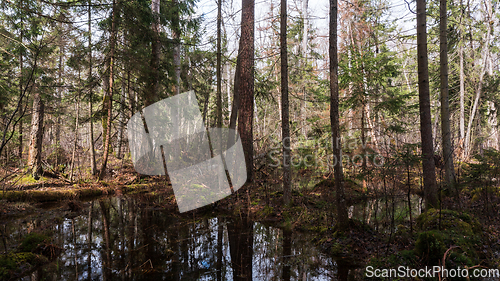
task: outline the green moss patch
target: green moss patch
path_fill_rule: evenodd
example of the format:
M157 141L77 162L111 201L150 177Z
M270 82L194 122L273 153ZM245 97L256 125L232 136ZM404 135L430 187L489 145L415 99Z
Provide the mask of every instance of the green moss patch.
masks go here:
M4 199L11 202L21 201L36 202L48 202L64 200L71 199L79 199L99 196L107 194L114 194L115 189L111 187L107 187L103 188L55 188L43 190L30 190L12 191L0 192L0 199Z
M45 235L37 233L31 233L23 238L17 250L4 254L0 254L0 280L12 280L19 279L38 267L48 263L50 259L55 257L59 253L60 249L50 244L50 238Z
M454 233L459 234L463 234L468 236L476 234L482 232L482 227L478 220L472 216L466 213L461 213L451 210L444 209L440 211L436 209L431 209L420 215L417 219L417 226L422 230L432 230L439 229L442 231Z

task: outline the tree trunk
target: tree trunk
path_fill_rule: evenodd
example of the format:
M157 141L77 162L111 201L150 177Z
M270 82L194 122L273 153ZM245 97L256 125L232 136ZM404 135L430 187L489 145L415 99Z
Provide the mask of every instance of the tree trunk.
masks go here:
M153 104L157 99L159 84L159 66L161 45L160 40L159 30L160 26L160 0L153 0L151 4L151 8L153 17L152 28L153 32L152 49L151 64L150 62L152 74L149 87L150 87L145 99L145 106Z
M43 172L41 162L43 131L44 109L44 104L37 89L35 89L34 99L33 104L33 111L31 125L31 129L28 162L28 166L32 175L34 179L38 180Z
M122 159L122 151L123 135L125 124L125 102L126 88L126 84L124 79L122 79L121 95L120 100L119 124L117 144L117 150L116 154L118 159Z
M93 68L92 61L92 50L91 15L91 0L88 0L88 34L89 62L89 72L88 76L89 84L89 100L90 132L89 136L90 140L89 139L90 145L90 151L91 171L93 177L97 174L96 160L93 130L94 132L93 121L93 82L92 84L93 79L92 68Z
M247 176L247 182L253 182L253 118L254 96L254 16L255 4L254 0L242 0L242 13L241 28L240 51L239 57L241 61L240 69L239 73L240 77L238 116L238 131L240 135L245 157Z
M173 10L174 15L172 21L172 34L174 43L173 54L174 69L175 77L175 84L174 88L173 95L177 95L180 94L180 79L181 71L180 48L180 36L181 32L180 25L180 18L178 4L179 6L178 0L173 0L173 6L174 12Z
M453 161L453 150L451 140L450 119L449 102L448 79L448 55L447 32L447 0L440 0L440 63L441 99L441 127L442 141L443 157L445 172L445 182L450 187L454 186L455 179Z
M231 110L229 128L235 130L238 113L239 101L240 73L241 63L240 54L239 56L240 50L238 53L235 72L234 80L233 95L233 100Z
M437 207L438 205L436 186L435 168L434 157L431 117L430 102L429 79L428 65L427 44L426 21L426 4L425 0L417 0L417 44L418 66L419 105L420 111L420 127L422 147L422 152L424 191L424 197L426 201L426 207L429 208Z
M105 108L107 111L107 119L105 137L106 137L104 145L103 162L99 174L99 180L103 179L105 175L106 169L109 153L111 130L112 110L112 99L114 88L114 56L116 40L116 0L113 0L113 5L111 31L110 50L109 69L109 88L107 92L107 96L106 100Z
M222 67L221 56L222 52L221 48L221 34L222 12L222 0L218 0L218 4L217 25L217 79L217 105L216 103L217 109L217 127L220 128L222 127L222 71Z
M307 66L307 53L308 31L308 0L302 0L303 2L302 12L303 16L303 21L302 40L301 44L302 58L301 63L302 61L302 68L303 74L305 77ZM303 101L302 99L301 114L302 124L301 128L302 134L307 139L307 132L306 128L307 124L307 117L306 108L307 104L306 101L307 97L307 93L306 89L305 84L302 88L303 96L302 95Z
M468 156L471 148L471 131L477 109L478 110L479 105L479 101L482 94L483 81L485 73L488 69L488 64L490 53L489 47L491 39L491 28L488 26L487 31L486 38L482 53L482 57L483 59L480 71L479 80L477 87L476 94L472 110L470 115L465 137L464 153L466 158ZM489 23L492 21L492 17L491 8L489 8L485 17L484 21ZM488 5L489 1L485 4Z
M69 179L71 183L73 180L74 169L74 165L78 140L79 120L79 103L80 101L79 96L76 105L76 112L75 131L75 137L72 154L70 171L70 175Z
M281 0L280 32L280 48L281 70L281 88L282 132L283 163L283 194L284 204L286 205L290 204L291 194L291 171L290 139L289 116L288 84L288 65L287 42L287 0Z
M20 160L22 159L23 149L23 123L21 118L19 121L19 134L18 139L19 143L18 152L18 156Z
M460 111L459 122L460 140L462 153L461 157L463 157L463 144L465 136L465 85L464 62L464 34L463 25L462 21L464 17L463 12L462 13L460 18L459 39L460 37L458 53L459 51L459 75L460 97ZM461 9L463 10L463 4L461 0L460 5Z
M18 141L19 139L18 155L20 160L22 159L23 147L23 129L22 114L20 113L21 117L19 120L19 136ZM19 56L20 64L19 86L19 96L21 97L23 94L23 70L24 66L23 59L23 52L21 51ZM24 28L23 24L23 20L21 17L21 24L20 39L21 43L23 42L23 38L24 34L23 35ZM20 5L22 9L23 7L23 1L20 1Z
M486 71L487 65L487 58L489 54L489 48L486 43L483 52L483 61L482 68L480 71L479 81L477 87L476 94L474 102L469 119L465 137L464 150L464 155L466 158L469 154L471 148L470 148L472 125L474 121L476 112L478 108L481 95L482 95L482 90L484 75ZM488 39L490 35L488 31L487 37Z
M330 118L332 134L332 140L334 163L335 191L336 191L337 215L337 228L342 231L348 227L348 214L345 199L343 181L342 159L341 142L339 120L339 99L338 76L337 34L337 24L338 0L330 0L330 20L329 41L330 85Z

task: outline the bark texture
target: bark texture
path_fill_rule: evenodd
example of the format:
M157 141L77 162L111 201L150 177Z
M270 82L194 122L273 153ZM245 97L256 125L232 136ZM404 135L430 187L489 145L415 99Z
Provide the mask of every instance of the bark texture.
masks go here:
M445 181L448 186L453 186L455 181L453 161L453 151L451 139L450 120L449 99L448 76L448 55L447 32L447 0L440 0L440 71L441 93L441 127L442 141L443 155L445 174Z
M330 81L330 117L332 136L334 171L336 196L337 212L337 228L341 230L346 229L348 225L348 216L345 198L343 180L341 141L339 121L339 96L338 77L337 32L337 24L338 0L330 0L330 29L329 33Z
M287 0L281 0L280 32L280 48L281 70L281 88L282 132L283 165L283 192L284 204L290 204L291 194L291 186L290 143L289 113L288 86L288 64L287 41Z
M41 161L42 148L43 132L44 110L44 104L41 98L40 93L36 90L34 95L33 108L33 112L31 124L31 128L29 148L28 162L28 166L32 175L34 179L38 180L43 172Z
M238 131L240 135L245 156L247 175L247 182L253 182L253 119L254 97L254 22L255 4L254 0L242 0L242 14L240 48L239 58L241 61L239 72L239 82Z
M437 207L438 204L436 188L435 166L434 157L433 142L431 118L430 103L429 78L428 65L427 44L426 21L426 4L425 0L417 0L417 45L418 67L418 83L420 118L420 127L422 147L423 180L424 184L424 196L427 208Z

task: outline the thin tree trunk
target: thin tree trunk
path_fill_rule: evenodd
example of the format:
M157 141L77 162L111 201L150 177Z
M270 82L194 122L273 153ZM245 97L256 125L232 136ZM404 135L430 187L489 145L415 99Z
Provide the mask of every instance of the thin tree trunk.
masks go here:
M35 89L34 99L33 104L33 111L31 125L31 129L28 162L28 166L32 175L34 179L38 180L43 172L41 162L42 147L43 133L44 109L44 104L42 100L38 89Z
M159 68L160 54L161 46L159 32L160 34L160 0L153 0L151 4L151 8L153 16L152 28L153 32L152 49L151 64L150 62L152 74L150 79L150 87L149 91L146 96L145 101L145 106L151 105L156 99L158 93L159 83Z
M22 159L23 147L23 127L22 116L19 120L19 136L18 141L19 139L18 155L20 160ZM20 65L19 86L19 91L21 97L23 94L23 70L24 66L23 59L23 50L22 52L21 50L19 59L20 61ZM24 34L23 31L24 31L23 18L21 18L21 25L20 38L21 44L23 41ZM22 9L23 7L23 1L20 1L20 5Z
M342 159L341 142L339 118L339 99L338 76L338 65L337 42L337 32L338 2L337 0L330 0L330 27L329 34L330 78L330 118L332 134L332 141L334 161L334 169L335 185L337 209L337 227L339 230L343 230L347 229L349 223L348 218L348 214L345 199L343 181Z
M465 85L464 64L464 55L463 44L462 40L461 40L459 48L459 61L460 59L459 65L460 71L459 69L460 75L459 73L460 79L459 83L460 85L460 114L459 118L460 134L461 141L463 142L465 137Z
M241 61L240 69L239 73L240 77L239 81L240 85L239 89L238 124L238 131L240 135L245 157L247 176L247 182L253 182L253 119L254 97L254 24L255 4L255 0L242 0L242 13L241 28L240 51L239 57Z
M21 118L19 121L19 134L18 139L19 143L18 152L18 156L20 160L22 159L23 149L23 123Z
M474 121L476 112L478 108L480 98L482 94L482 88L483 84L484 76L488 68L488 58L490 54L489 47L490 42L491 38L491 29L489 28L487 29L486 42L483 48L482 55L483 59L482 64L482 69L480 70L479 81L477 87L476 94L472 110L470 115L465 137L464 154L466 158L468 156L471 149L471 133L472 125ZM488 14L485 19L485 21L490 22L491 20L491 15L488 11Z
M454 186L455 179L453 161L453 150L451 140L450 119L449 102L448 79L448 55L447 32L447 0L440 0L440 63L441 99L441 126L443 157L445 172L445 178L446 184L450 187Z
M417 45L418 67L419 100L420 114L420 127L422 147L422 155L424 190L424 195L426 202L426 207L429 208L438 207L438 203L436 185L435 169L432 130L430 104L429 78L428 65L427 44L426 21L426 4L425 0L417 0Z
M302 0L303 2L302 12L303 16L303 24L301 48L302 54L302 58L301 63L302 61L303 74L305 77L307 66L307 53L308 31L308 0ZM307 132L306 128L307 124L307 117L306 108L307 104L306 101L307 97L307 93L306 89L305 84L302 88L303 94L302 98L303 98L302 102L301 111L302 127L301 131L303 136L307 138Z
M112 109L112 99L114 88L114 56L116 40L116 0L113 0L113 4L111 32L110 51L109 68L109 88L107 94L106 104L107 114L107 122L105 135L106 137L104 147L103 160L99 175L99 180L103 179L105 174L109 153L110 141L111 131Z
M482 92L482 90L484 75L486 71L486 64L488 53L488 46L485 46L485 50L483 54L484 57L483 62L483 69L480 70L480 74L474 102L469 119L465 137L464 152L466 158L469 154L470 150L471 132L472 126L478 106L479 106L479 102ZM489 38L489 33L488 36Z
M240 76L240 70L241 60L239 54L238 54L234 79L233 96L232 106L231 108L230 121L229 128L235 130L237 121L239 102L239 92L240 82L239 84Z
M92 61L92 50L91 15L91 0L88 0L88 36L89 44L88 42L89 54L89 72L88 76L89 84L89 104L90 126L90 132L89 136L90 140L90 152L91 170L92 176L95 176L97 172L96 164L96 160L93 130L94 132L93 121L93 87L92 83L93 79L92 68L93 68Z
M218 0L218 4L217 25L217 79L217 105L216 103L217 109L217 127L220 128L222 127L222 70L222 65L221 58L222 60L221 54L222 56L221 35L222 12L222 0Z
M121 93L120 102L119 124L119 128L117 144L117 157L118 159L122 159L122 149L123 135L125 124L125 104L126 86L124 78L122 81Z
M175 77L175 85L173 95L177 95L180 94L180 78L181 70L180 47L180 36L181 32L180 27L180 18L178 5L178 0L173 0L173 6L174 12L173 10L174 16L172 22L172 34L174 43L173 54L174 69Z
M73 180L74 165L76 152L78 140L79 120L79 103L80 101L78 96L78 99L76 103L76 112L75 131L75 138L73 148L71 162L70 175L69 179L71 183Z
M289 116L288 84L288 64L287 41L287 0L281 0L280 32L280 48L281 70L281 100L282 108L282 137L283 159L283 194L284 204L286 205L290 204L291 196L291 178L290 139Z

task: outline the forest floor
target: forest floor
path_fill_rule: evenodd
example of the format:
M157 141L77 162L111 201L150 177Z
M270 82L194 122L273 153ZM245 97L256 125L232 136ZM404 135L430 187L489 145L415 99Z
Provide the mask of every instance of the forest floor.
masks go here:
M320 178L312 187L292 191L292 204L286 206L282 204L282 193L279 180L266 179L268 174L261 172L257 174L255 182L240 189L235 194L215 203L187 213L179 214L179 218L197 215L217 215L240 216L244 214L253 220L279 227L312 234L314 242L327 254L345 260L347 264L356 267L371 265L379 267L405 265L415 268L426 265L438 265L444 257L448 266L464 265L470 267L477 265L489 268L499 268L500 260L500 218L499 214L500 198L497 192L473 201L471 195L463 191L459 201L447 197L443 201L441 210L431 210L410 221L397 221L386 218L375 227L364 222L352 219L348 230L341 233L335 230L335 209L332 180ZM0 218L17 217L40 211L43 203L61 201L71 210L73 202L85 199L96 198L100 196L132 194L143 199L149 207L169 210L175 214L178 210L172 188L167 182L165 176L141 176L136 173L131 164L121 162L121 166L110 170L108 177L103 181L80 180L71 184L65 177L53 177L47 176L37 181L21 171L4 171L4 174L12 174L8 181L4 181L0 197ZM346 197L351 205L374 197L373 193L352 181L346 181ZM445 251L455 246L459 247L447 256ZM386 196L379 192L378 196Z

